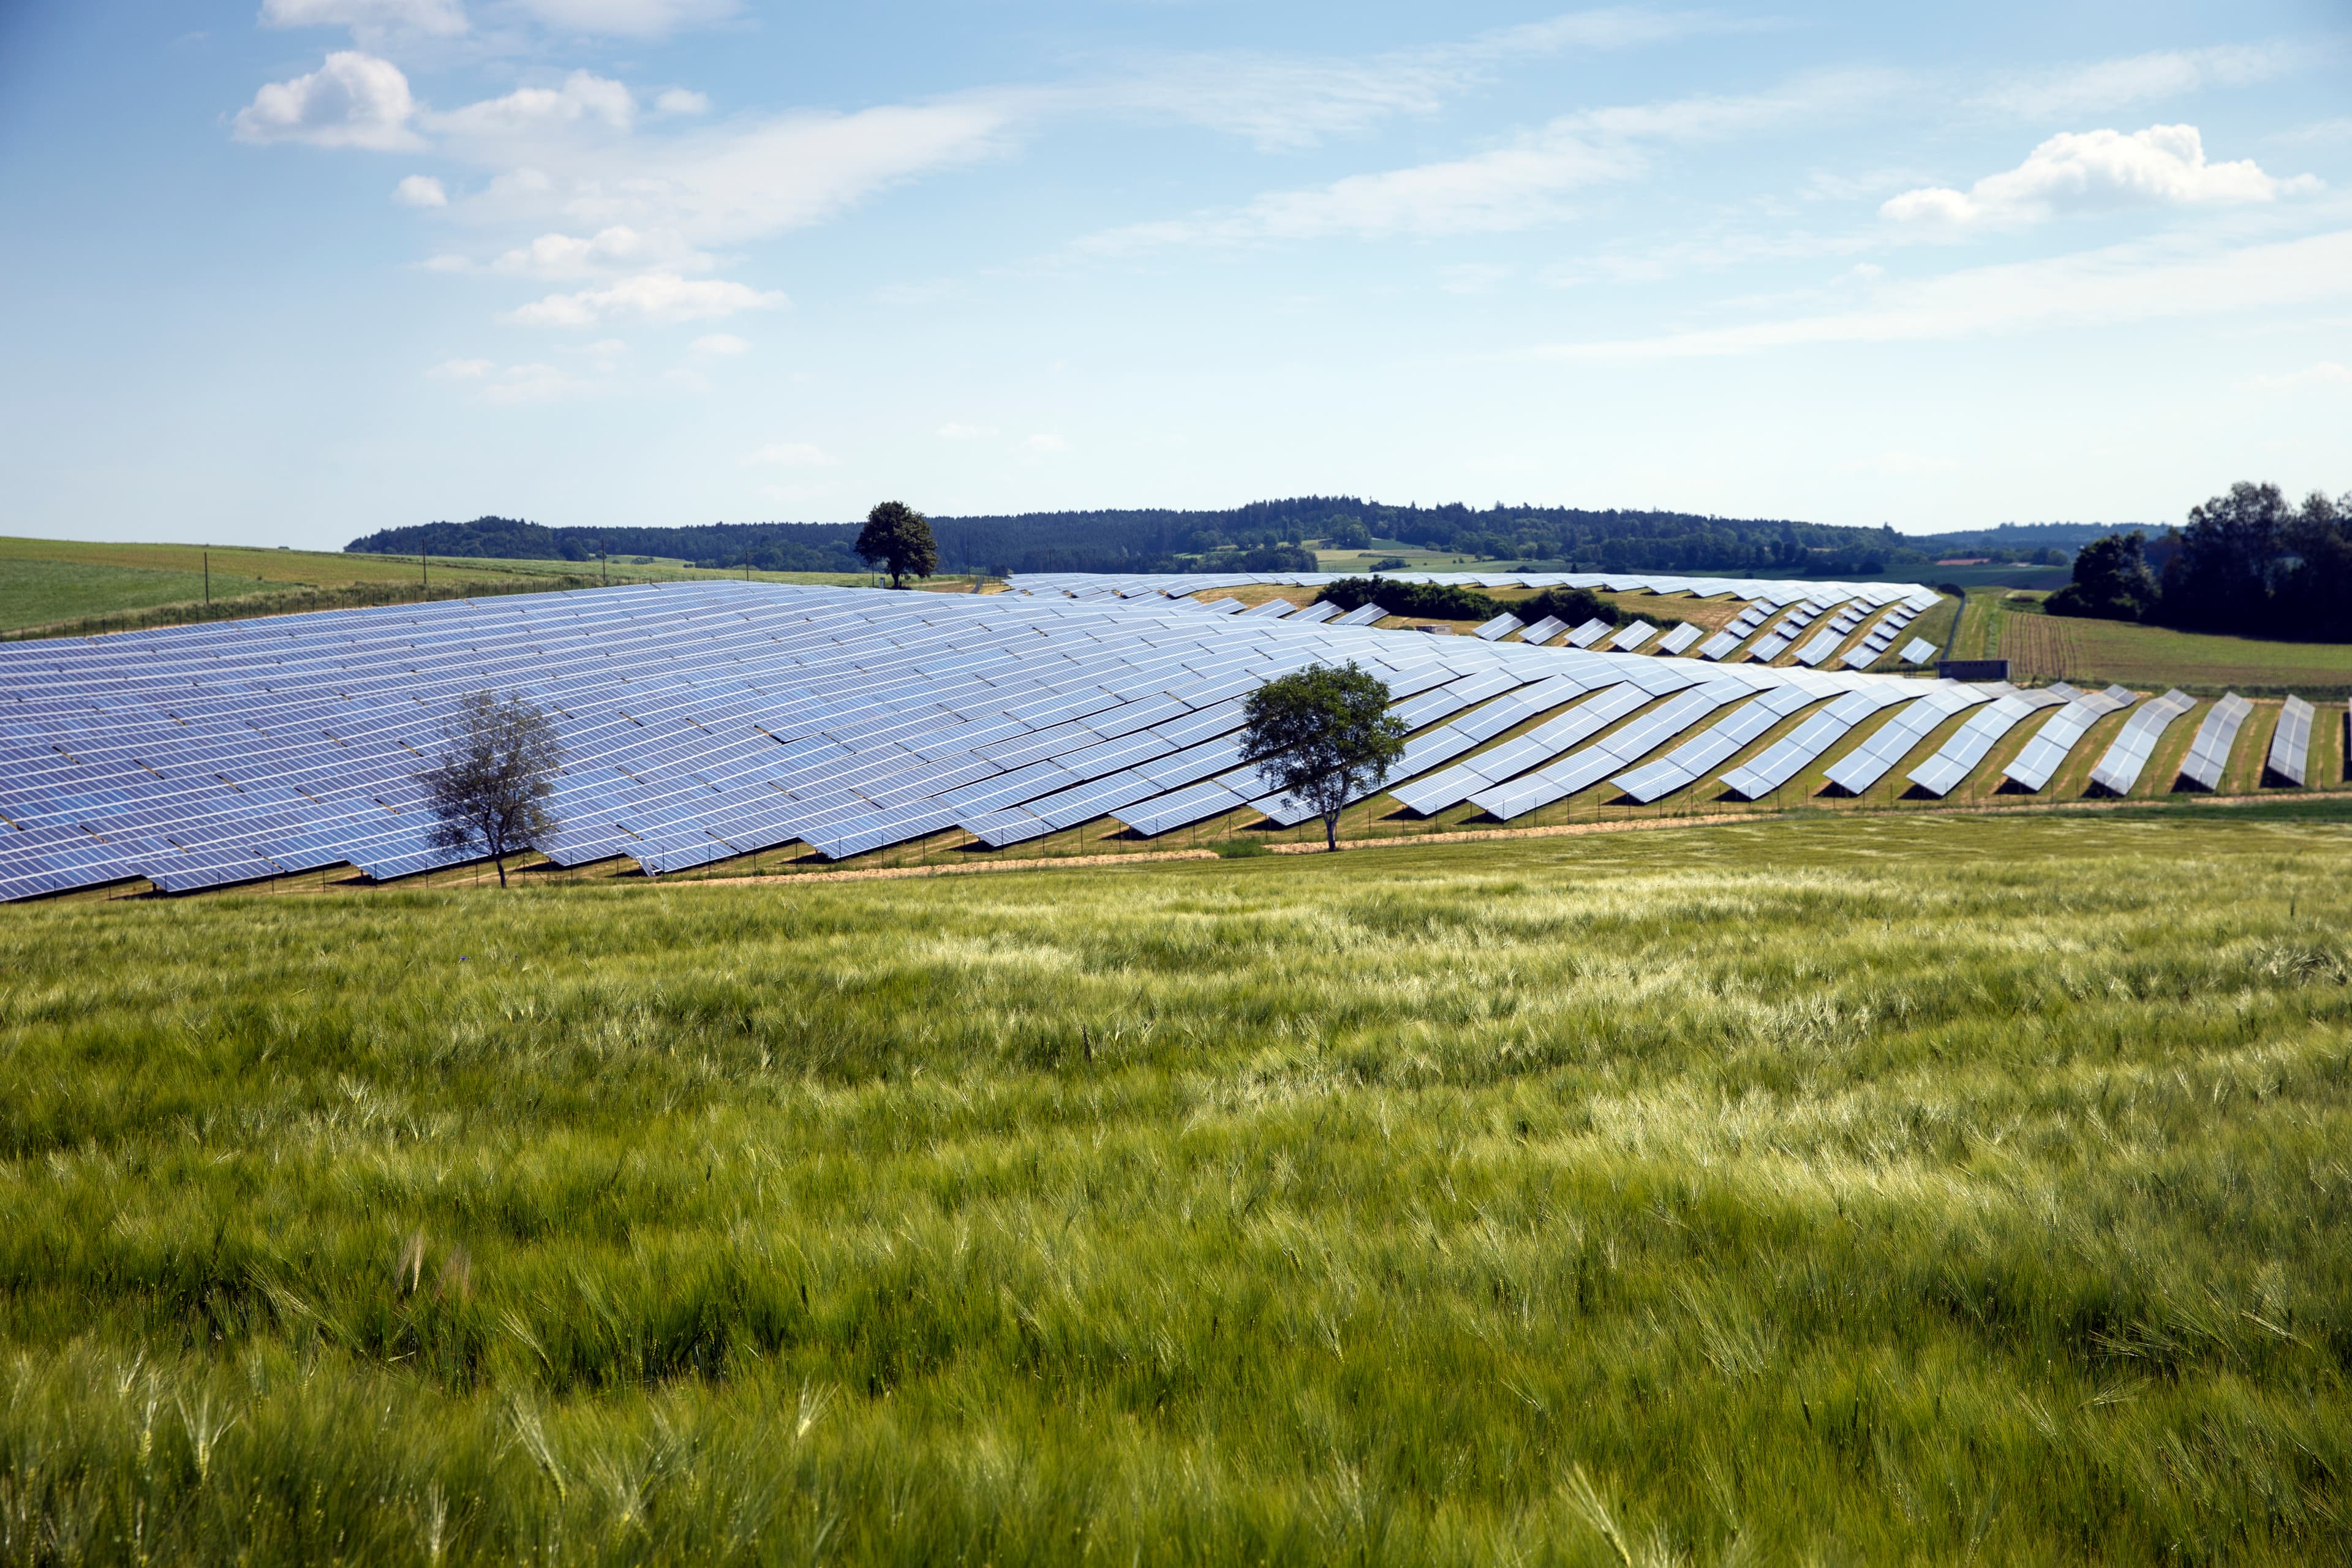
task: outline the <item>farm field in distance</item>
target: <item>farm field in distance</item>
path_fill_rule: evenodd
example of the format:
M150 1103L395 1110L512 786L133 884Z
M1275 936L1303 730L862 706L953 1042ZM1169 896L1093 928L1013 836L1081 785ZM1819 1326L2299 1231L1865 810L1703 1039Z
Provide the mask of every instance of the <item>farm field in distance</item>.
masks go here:
M2176 685L2203 694L2231 687L2246 691L2292 689L2314 696L2352 693L2352 645L2266 640L2188 632L2127 622L2046 616L2040 610L2040 595L1971 595L1971 615L1982 605L1993 619L1990 640L1997 651L1980 656L2010 658L2020 679L2067 679L2079 685L2116 682L2147 690Z
M2352 1548L2340 1480L2352 1466L2352 809L2318 804L2138 814L1772 822L1648 835L912 881L765 887L619 886L21 906L0 912L0 1556L80 1562L2315 1562Z
M262 615L349 604L404 602L475 593L597 585L599 563L429 557L422 573L416 556L166 544L122 544L0 537L0 635L47 628L77 635L204 618L205 558L209 554L212 598L221 614ZM694 581L742 574L698 571L681 563L626 560L608 564L611 582ZM864 574L753 572L752 580L839 584L870 582Z

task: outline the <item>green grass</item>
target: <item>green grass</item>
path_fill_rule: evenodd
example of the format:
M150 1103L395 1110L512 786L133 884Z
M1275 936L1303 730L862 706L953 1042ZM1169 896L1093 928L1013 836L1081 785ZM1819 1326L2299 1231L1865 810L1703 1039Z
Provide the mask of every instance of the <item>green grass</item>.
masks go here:
M2306 806L1972 820L1785 822L1679 833L900 882L763 888L617 887L27 906L0 921L0 1562L1768 1563L2342 1560L2352 1454L2352 960L2345 943L2352 818Z
M149 608L202 598L205 583L201 575L174 571L58 561L13 559L0 562L0 631L9 631L70 619Z

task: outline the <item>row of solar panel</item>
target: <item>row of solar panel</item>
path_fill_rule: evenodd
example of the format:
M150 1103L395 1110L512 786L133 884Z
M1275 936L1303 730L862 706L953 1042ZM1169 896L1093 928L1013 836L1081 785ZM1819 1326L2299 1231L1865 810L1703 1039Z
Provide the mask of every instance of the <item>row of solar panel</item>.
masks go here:
M716 858L807 832L829 837L809 838L828 847L828 852L854 853L852 846L870 846L989 814L986 805L1052 826L1098 813L1117 799L1121 817L1141 831L1161 831L1184 811L1179 795L1212 804L1208 816L1246 802L1281 816L1296 805L1269 800L1251 770L1229 770L1223 777L1195 778L1236 760L1231 752L1199 751L1179 762L1181 738L1163 732L1146 742L1118 748L1104 744L1116 737L1100 732L1101 726L1081 734L1066 727L1076 721L1073 706L1098 712L1112 707L1133 710L1136 705L1097 685L1090 696L1034 695L1038 637L1057 646L1044 651L1067 680L1085 685L1093 675L1155 667L1163 679L1170 669L1200 677L1203 646L1198 636L1174 635L1173 643L1190 653L1153 658L1153 643L1170 640L1164 614L1157 623L1138 626L1130 616L1089 616L1071 605L1049 618L1050 631L1024 625L1016 639L1032 645L1017 650L1008 647L972 651L969 634L973 611L960 608L911 616L899 613L882 617L888 629L877 632L870 604L819 614L759 617L730 605L718 614L705 611L689 601L681 615L656 617L660 625L643 626L638 641L649 660L676 661L679 645L698 648L704 656L697 664L699 681L678 681L704 703L698 713L683 713L665 742L693 747L692 755L656 758L647 772L667 771L672 776L658 785L646 777L634 778L628 790L581 789L571 777L573 800L590 803L598 813L609 810L616 817L593 847L600 853L638 854L654 869ZM708 722L727 694L710 677L709 651L726 639L719 634L732 620L745 646L772 648L787 641L787 633L803 630L822 657L807 657L811 649L788 656L802 676L815 677L811 686L829 680L835 684L897 691L898 705L929 710L929 724L951 717L969 731L968 715L950 713L938 700L946 690L931 675L947 661L969 669L1019 668L1012 679L1031 682L1022 709L1045 723L1045 731L1065 725L1060 735L1038 743L1038 750L1074 747L1066 756L1039 758L1051 767L1034 768L1007 788L967 790L949 804L953 791L996 775L1020 773L1013 753L975 761L969 747L935 748L926 762L961 758L953 767L916 770L919 775L877 788L876 778L845 782L842 761L860 754L854 747L822 753L833 769L824 783L834 787L787 799L777 781L774 756L759 757L760 747L782 746L778 737L764 728L727 742L711 733ZM363 784L381 785L369 801L373 831L362 835L348 812L307 832L301 805L318 806L328 797L284 786L287 779L307 776L290 768L275 784L258 784L250 790L217 787L171 802L159 813L123 817L117 831L164 825L175 805L183 813L172 833L141 840L145 852L161 854L159 845L169 844L178 857L173 869L217 879L268 874L269 869L332 863L318 858L362 843L382 851L372 866L379 874L397 874L392 868L418 868L448 858L417 847L421 819L386 830L383 816L415 813L415 796L396 787L416 763L413 756L388 769L383 763L365 764L372 770ZM1440 765L1517 721L1495 704L1416 739L1415 772ZM97 873L105 869L108 855L92 850L91 842L103 842L102 833L79 822L65 829L65 841L49 842L37 869L67 876L56 886L110 879ZM1446 714L1496 692L1545 679L1540 668L1496 682L1496 669L1482 672L1484 681L1460 679L1466 657L1476 662L1468 644L1422 672L1432 686L1454 680L1464 688L1446 700ZM186 818L208 823L217 815L246 819L246 842L229 845L190 843ZM1534 793L1557 787L1580 773L1554 770L1544 779L1505 792L1493 804L1514 815L1534 806L1518 803ZM1722 748L1738 730L1712 733L1704 746L1675 754L1684 771L1714 766L1706 748ZM1758 681L1790 680L1798 671L1761 671L1703 711L1711 713L1725 701L1756 695ZM1630 660L1632 668L1666 677L1666 689L1679 689L1700 679L1688 665L1671 674L1654 662ZM918 734L925 733L924 721L908 721L902 712L874 720L869 726L877 732L902 734L912 721ZM28 684L8 679L18 671L0 660L0 696L23 699ZM189 677L177 661L147 685L157 691L176 681L184 692ZM103 658L85 662L122 668L122 640L110 638ZM454 635L470 637L478 655L486 644L495 647L496 638L484 638L479 626L458 628ZM1158 715L1188 714L1193 710L1160 693ZM204 660L216 672L236 668L236 658L215 652ZM1875 682L1880 690L1895 687L1895 701L1916 696L1922 689L1911 684L1906 692L1900 682ZM1227 699L1263 678L1263 669L1248 669L1226 695ZM986 687L1002 712L1005 693L977 677L966 684L971 690ZM547 626L523 640L535 655L544 656ZM11 849L22 850L0 835L0 873L16 869L5 858ZM0 738L11 742L10 751L37 751L39 748L12 744L22 738L6 732L14 721L0 722ZM1531 657L1554 661L1576 657L1592 658L1606 665L1606 656L1570 656L1558 650ZM1643 791L1654 789L1672 774L1654 772L1639 782ZM1739 724L1754 723L1766 710L1753 704L1734 721ZM720 668L738 672L745 663L740 651L729 654ZM1422 724L1442 716L1426 703L1412 715ZM488 671L479 662L464 666L464 674L470 682ZM1636 728L1613 748L1635 744L1647 731ZM1098 769L1118 782L1099 784L1083 775ZM782 693L761 690L758 701L776 705ZM916 755L893 742L885 748L895 758ZM1833 710L1864 691L1847 691L1831 705ZM351 764L339 755L327 759L349 775ZM349 626L337 626L328 633L352 642ZM1203 787L1214 784L1227 804L1214 806L1216 797ZM576 617L592 624L608 624L612 616ZM947 659L937 657L943 646L961 649ZM0 882L5 896L23 896L8 882ZM1784 692L1776 694L1772 712L1779 703L1797 700ZM1580 764L1584 770L1602 762L1602 752ZM0 707L0 716L11 715L21 703ZM1306 658L1319 656L1323 649L1291 653ZM994 819L977 825L975 831L1001 826ZM1225 725L1231 713L1209 722L1211 728ZM1089 755L1077 767L1066 765L1071 757ZM987 609L982 615L1002 621L1004 613ZM1081 644L1081 657L1071 657L1068 645ZM68 736L87 750L87 735ZM253 797L241 802L220 798L230 794ZM638 670L639 675L659 675L657 666ZM167 782L157 770L147 770L155 782ZM412 700L412 713L431 706ZM1142 727L1130 721L1122 730L1125 734ZM1683 705L1698 712L1696 696ZM1025 801L1004 797L1032 791ZM627 614L640 616L649 606L641 605ZM668 609L681 608L673 591ZM615 679L629 679L626 670L614 670ZM65 753L53 739L50 754ZM646 728L639 720L628 722L641 732ZM275 652L259 656L283 663ZM117 793L130 800L135 789ZM441 694L453 702L457 690ZM348 751L350 740L334 743Z

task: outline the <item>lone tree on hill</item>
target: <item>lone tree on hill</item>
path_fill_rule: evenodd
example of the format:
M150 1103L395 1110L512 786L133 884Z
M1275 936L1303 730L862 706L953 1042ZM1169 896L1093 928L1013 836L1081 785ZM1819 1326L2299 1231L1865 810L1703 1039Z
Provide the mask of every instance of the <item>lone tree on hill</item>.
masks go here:
M501 888L507 886L504 856L538 846L558 824L546 804L555 789L551 778L562 763L562 747L550 716L520 694L501 700L494 691L485 690L464 697L457 714L443 730L447 742L436 767L418 775L437 821L429 837L436 847L466 848L479 843L497 863Z
M854 546L855 552L871 565L881 565L890 574L892 588L901 588L903 577L929 577L938 564L937 544L926 516L893 500L873 508Z
M1328 849L1336 850L1336 827L1341 812L1349 800L1380 789L1404 748L1405 725L1386 711L1391 696L1387 686L1352 661L1337 668L1318 664L1264 684L1246 700L1242 737L1243 761L1258 764L1262 773L1280 790L1312 806L1326 826Z

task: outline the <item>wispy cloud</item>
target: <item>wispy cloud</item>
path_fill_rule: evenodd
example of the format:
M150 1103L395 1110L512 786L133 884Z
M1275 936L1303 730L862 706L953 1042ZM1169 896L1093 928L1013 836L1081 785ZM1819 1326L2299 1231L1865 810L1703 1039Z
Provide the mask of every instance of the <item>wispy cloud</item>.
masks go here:
M646 38L661 37L682 29L725 21L739 13L736 0L520 0L521 7L551 29L576 34Z
M1977 106L2032 120L2058 120L2189 94L2209 86L2240 87L2256 84L2316 63L2321 51L2311 46L2272 43L2158 51L2056 69L2013 75L1974 99Z
M743 467L833 467L837 460L816 445L806 443L771 442L746 455L740 461Z
M2283 374L2252 376L2238 384L2242 389L2260 391L2304 391L2319 388L2352 387L2352 368L2337 362L2320 362L2298 370Z
M583 327L615 319L636 319L658 324L720 318L744 310L777 308L789 302L782 292L756 290L740 283L719 279L688 279L673 273L650 273L621 280L610 287L548 296L509 313L506 319L516 325Z
M1865 303L1852 309L1629 340L1549 344L1528 352L1532 357L1584 362L1618 362L1726 356L1811 344L1922 341L2078 328L2304 305L2352 297L2352 229L2292 241L2208 254L2187 254L2151 245L2122 246L2043 260L1962 270L1929 279L1884 285Z
M1350 176L1325 185L1264 195L1243 207L1120 227L1080 241L1082 250L1112 254L1164 245L1308 239L1336 236L1367 238L1507 232L1554 224L1568 214L1562 197L1582 187L1634 179L1650 169L1655 147L1759 132L1798 121L1832 117L1895 92L1906 79L1885 71L1851 71L1804 77L1776 92L1736 97L1696 97L1654 104L1609 108L1560 117L1504 146L1443 162Z
M1309 57L1252 51L1220 51L1118 59L1092 83L1055 90L1046 100L1060 107L1181 121L1245 139L1269 151L1293 150L1369 131L1392 117L1434 115L1448 99L1486 80L1510 63L1575 52L1609 52L1709 34L1767 29L1777 24L1736 18L1709 11L1666 12L1637 7L1606 7L1485 31L1465 39L1362 56Z
M609 390L612 382L600 378L583 377L541 362L502 365L488 359L460 359L444 362L428 372L433 377L470 387L477 401L494 405L513 405L546 403L597 395ZM593 368L608 372L614 367L609 363L599 363Z
M467 33L468 25L458 0L264 0L258 16L264 26L281 27L341 26L350 28L356 37L373 47L382 40L406 35L449 37Z

